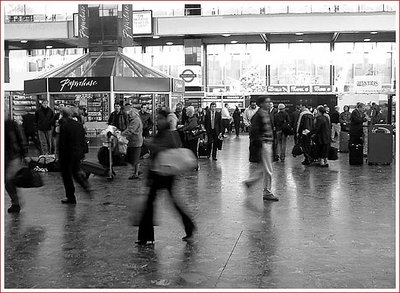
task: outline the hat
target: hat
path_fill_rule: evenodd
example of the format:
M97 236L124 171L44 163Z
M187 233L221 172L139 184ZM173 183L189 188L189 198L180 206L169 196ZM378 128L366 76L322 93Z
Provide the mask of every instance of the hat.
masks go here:
M285 109L285 105L283 104L279 104L278 106L278 110Z

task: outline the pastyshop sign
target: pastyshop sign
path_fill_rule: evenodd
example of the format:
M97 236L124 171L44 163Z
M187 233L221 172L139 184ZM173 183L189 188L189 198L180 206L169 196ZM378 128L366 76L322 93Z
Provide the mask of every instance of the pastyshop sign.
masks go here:
M372 93L381 92L382 90L382 84L381 79L377 76L354 76L354 91L357 93L363 93L374 92Z
M98 77L94 78L86 77L79 77L74 78L67 77L63 78L49 78L49 92L95 92L110 91L110 77Z

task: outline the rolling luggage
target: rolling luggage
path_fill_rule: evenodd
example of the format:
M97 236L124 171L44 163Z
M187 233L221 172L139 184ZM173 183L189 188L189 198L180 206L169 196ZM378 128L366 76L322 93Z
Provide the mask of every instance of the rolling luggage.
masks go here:
M210 154L208 150L208 145L204 140L200 140L199 142L198 149L198 157L208 157Z
M86 174L86 178L90 176L90 174L94 174L100 176L106 176L108 170L102 165L98 163L89 161L87 160L83 160L81 163L81 167L82 171Z
M339 141L339 152L346 153L350 152L349 151L349 133L347 132L342 132L344 131L340 132Z
M359 144L349 143L349 164L352 165L362 165L363 163L363 145Z

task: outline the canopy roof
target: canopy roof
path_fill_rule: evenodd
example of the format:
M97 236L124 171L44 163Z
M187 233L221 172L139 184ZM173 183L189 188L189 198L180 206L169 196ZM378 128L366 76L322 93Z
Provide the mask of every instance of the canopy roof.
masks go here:
M111 52L90 52L70 63L57 68L37 78L38 79L44 78L67 77L104 77L108 76L123 77L135 77L158 78L171 78L171 77L155 70L147 67L137 62L117 51Z

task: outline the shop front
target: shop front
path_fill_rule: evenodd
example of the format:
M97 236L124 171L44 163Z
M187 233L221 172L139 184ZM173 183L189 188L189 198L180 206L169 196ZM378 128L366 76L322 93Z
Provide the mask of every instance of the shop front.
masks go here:
M146 67L118 52L102 52L100 53L89 53L75 61L51 72L39 79L25 81L24 88L26 97L33 101L48 100L51 109L57 109L60 104L67 106L76 106L86 109L87 114L86 127L89 132L98 132L106 127L109 115L113 111L115 102L123 106L129 102L139 110L142 104L147 104L154 117L156 108L165 106L170 107L183 100L184 90L184 81L176 79Z

